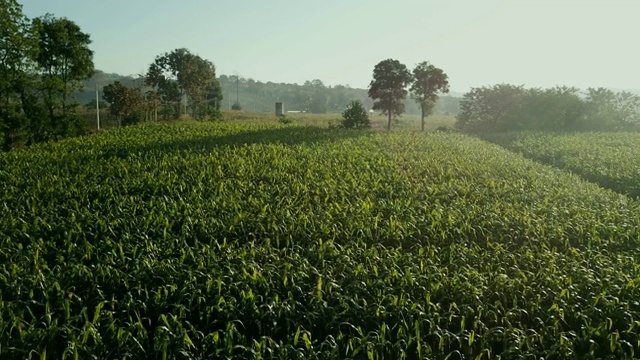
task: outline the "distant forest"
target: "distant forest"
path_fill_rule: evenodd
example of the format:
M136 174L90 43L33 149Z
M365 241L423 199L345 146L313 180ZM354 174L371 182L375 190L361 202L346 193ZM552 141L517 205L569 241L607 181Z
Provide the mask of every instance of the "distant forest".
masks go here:
M222 109L231 109L237 100L243 110L253 112L273 112L275 107L275 102L283 102L285 111L303 111L311 113L338 113L343 111L351 100L360 100L368 110L372 107L373 101L368 97L366 89L351 88L347 85L326 86L321 80L306 81L303 85L257 81L253 79L234 76L222 75L218 77L223 91ZM125 76L96 70L94 75L84 82L84 90L76 94L79 102L85 104L95 101L96 84L102 97L102 88L117 81L128 87L146 89L143 76ZM460 111L460 102L461 98L442 94L434 110L434 114L457 115ZM405 101L406 114L419 115L421 110L414 100L409 97Z

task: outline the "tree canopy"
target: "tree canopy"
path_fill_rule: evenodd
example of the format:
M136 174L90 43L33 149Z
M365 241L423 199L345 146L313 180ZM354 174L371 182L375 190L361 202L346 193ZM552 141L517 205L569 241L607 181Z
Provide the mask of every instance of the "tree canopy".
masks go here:
M412 76L405 65L394 59L388 59L380 62L374 68L373 75L373 79L370 84L368 92L369 97L374 99L373 110L380 110L384 114L388 115L388 129L391 128L391 118L400 115L404 112L404 105L403 101L408 92L406 88L412 80Z
M182 48L158 56L148 69L146 80L147 85L154 87L163 101L177 104L180 100L181 94L189 97L192 104L192 117L197 118L200 114L198 108L213 101L218 109L222 99L220 88L215 75L215 66L211 62L191 53L186 49Z
M13 141L14 134L24 120L20 110L19 95L25 84L27 72L35 47L28 20L22 12L22 7L14 0L0 1L0 132L2 136L0 140L0 147L5 151L10 149Z
M142 103L142 98L139 89L129 88L117 81L104 87L104 100L110 103L109 112L113 115L117 117L119 122L124 118L132 115L139 108Z
M33 28L37 35L38 43L38 51L35 59L44 95L44 103L51 119L54 133L59 136L69 135L69 125L70 121L68 107L69 103L68 99L82 86L81 80L91 77L94 70L93 53L89 48L91 41L89 35L81 31L80 27L72 21L65 18L57 18L48 14L33 20Z
M420 105L421 111L421 128L424 132L425 122L425 117L430 115L438 100L438 92L448 93L449 87L448 77L444 71L425 61L417 65L413 70L413 81L410 90L416 102Z

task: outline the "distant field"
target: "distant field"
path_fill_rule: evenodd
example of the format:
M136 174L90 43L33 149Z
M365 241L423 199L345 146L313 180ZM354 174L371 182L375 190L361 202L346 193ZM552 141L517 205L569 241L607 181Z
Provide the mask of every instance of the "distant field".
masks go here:
M246 123L239 119L220 123L180 122L134 126L0 155L0 359L141 359L145 358L350 359L544 359L632 358L640 354L640 203L564 172L535 162L480 139L448 132L348 131L310 126Z
M489 140L512 150L519 152L530 158L565 169L580 175L586 179L621 193L640 198L640 132L583 133L565 134L522 132L520 133L496 134L484 136Z
M326 127L330 124L335 126L339 125L342 118L342 114L317 114L298 113L294 114L286 114L286 117L292 120L294 124ZM278 121L273 113L257 113L233 111L223 111L225 119L230 120L240 120L250 122L261 122L266 123ZM425 118L425 130L431 131L441 127L449 128L453 128L455 121L455 116L435 115ZM400 129L408 129L421 130L420 117L415 115L404 115L392 123L393 128ZM387 129L388 117L377 114L370 115L371 124L373 129Z
M335 126L339 125L343 115L338 113L322 114L294 113L292 114L285 114L287 118L291 119L294 124L324 127ZM222 110L225 120L230 121L237 121L253 123L278 123L277 118L274 113L258 113L254 112ZM438 128L453 128L455 121L455 116L439 115L433 115L426 118L425 126L425 130L432 131ZM416 130L420 130L420 117L416 115L404 115L393 122L393 128L397 129ZM101 110L101 127L105 129L117 128L117 120L112 116L108 114L106 110ZM373 129L387 129L387 117L377 114L372 114L370 118ZM88 128L95 131L97 124L95 111L86 110L81 113L86 122Z

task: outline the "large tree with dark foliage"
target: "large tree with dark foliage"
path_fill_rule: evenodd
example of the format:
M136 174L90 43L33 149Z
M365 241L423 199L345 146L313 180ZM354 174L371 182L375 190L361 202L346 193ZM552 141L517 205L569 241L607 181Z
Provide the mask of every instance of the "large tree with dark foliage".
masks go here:
M9 150L18 138L28 144L80 134L84 127L81 121L74 113L76 106L73 94L82 87L82 80L89 78L93 73L92 51L88 47L91 42L89 35L85 34L74 22L64 18L57 18L49 14L30 21L22 12L21 6L14 0L0 1L0 134L0 145L3 150Z
M112 84L105 86L103 98L110 104L109 109L110 113L118 118L118 122L121 126L123 118L126 123L133 123L137 121L126 121L130 118L137 112L141 110L142 98L140 90L133 88L128 88L117 81Z
M223 94L215 93L220 89L215 76L215 66L211 62L191 53L187 49L181 48L165 54L158 56L148 69L146 80L147 84L154 87L165 102L178 102L181 94L190 97L192 108L193 117L198 117L198 108L213 101L219 108Z
M523 100L527 95L527 90L522 86L518 86L507 84L499 84L489 87L473 88L465 94L460 104L461 108L461 112L457 117L456 125L459 129L472 132L506 131L507 129L514 130L522 128L524 119L520 116Z
M373 109L388 115L388 129L391 129L391 121L392 117L401 115L404 111L404 105L403 101L408 92L406 88L412 80L412 76L405 65L394 59L388 59L380 62L374 68L373 75L373 79L370 84L368 92L369 97L374 100Z
M91 41L89 35L81 31L80 27L72 21L65 18L57 18L48 14L44 16L33 20L33 28L37 36L38 44L38 51L35 60L40 81L39 87L42 94L45 108L48 114L51 129L55 137L74 135L80 130L78 119L73 117L76 104L72 103L74 93L82 88L82 81L92 76L94 71L93 52L88 48Z
M27 82L28 69L31 64L30 60L36 48L35 43L31 35L29 21L22 12L22 6L13 0L0 1L0 135L0 148L5 151L10 149L24 118L24 114L20 108L20 96Z
M421 110L421 128L424 132L425 122L425 117L431 114L438 100L438 92L448 93L449 87L448 77L443 70L425 61L417 65L413 70L413 81L410 89L414 98L419 105Z

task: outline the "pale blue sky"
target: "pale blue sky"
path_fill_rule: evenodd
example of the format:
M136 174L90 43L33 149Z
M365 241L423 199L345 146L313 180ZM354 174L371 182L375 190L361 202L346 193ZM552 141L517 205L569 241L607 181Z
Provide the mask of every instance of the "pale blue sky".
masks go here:
M96 68L126 75L144 72L157 54L184 47L213 62L219 74L236 74L262 81L299 83L318 78L328 85L345 84L364 89L368 86L375 63L388 58L397 59L411 68L426 59L449 74L452 90L464 92L471 87L505 82L530 86L572 85L582 88L602 86L620 89L640 89L640 0L601 0L465 0L434 1L390 0L326 0L318 1L296 0L152 0L19 0L27 17L34 17L49 13L75 21L92 39Z

